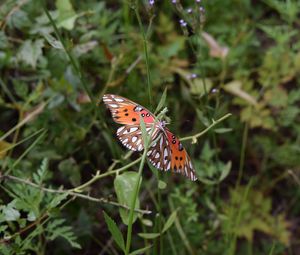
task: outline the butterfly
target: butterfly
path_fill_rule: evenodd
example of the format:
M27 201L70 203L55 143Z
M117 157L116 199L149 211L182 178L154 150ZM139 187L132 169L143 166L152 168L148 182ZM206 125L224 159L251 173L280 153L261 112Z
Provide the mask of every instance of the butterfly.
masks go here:
M179 139L166 127L165 121L156 121L154 114L142 106L126 98L117 95L109 94L103 95L103 101L110 111L115 122L123 125L117 129L117 136L124 146L133 151L142 151L144 147L142 136L142 131L140 127L140 118L142 118L145 124L146 130L151 137L152 142L148 148L147 155L149 162L156 168L165 171L170 171L181 173L193 181L197 180L191 160ZM152 129L153 123L155 128Z

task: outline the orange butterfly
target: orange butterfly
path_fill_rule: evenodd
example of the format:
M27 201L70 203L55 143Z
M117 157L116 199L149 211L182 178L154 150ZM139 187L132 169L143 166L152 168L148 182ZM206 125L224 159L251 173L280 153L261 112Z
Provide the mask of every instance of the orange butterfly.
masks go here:
M150 111L140 105L137 104L130 100L120 96L109 94L103 95L103 101L109 109L115 122L123 125L117 131L117 135L124 146L133 151L142 151L144 148L142 138L142 132L140 128L140 117L142 117L145 123L146 131L150 133L153 123L155 123L155 117ZM164 121L160 121L155 124L154 130L151 135L151 140L156 142L152 143L147 153L148 159L153 166L161 170L166 171L170 170L175 172L179 172L194 181L197 180L193 166L187 153L182 144L177 137L166 128Z

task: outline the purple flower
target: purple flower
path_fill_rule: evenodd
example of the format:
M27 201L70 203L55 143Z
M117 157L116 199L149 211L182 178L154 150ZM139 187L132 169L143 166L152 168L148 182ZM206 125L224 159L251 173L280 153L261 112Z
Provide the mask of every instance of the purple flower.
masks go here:
M172 3L175 4L176 4L177 0L172 0Z
M155 0L149 0L149 5L153 6L155 2Z
M181 20L179 21L180 25L184 27L188 25L187 24L183 19L179 19Z
M189 74L185 77L188 79L194 79L198 77L198 75L194 73L190 74Z
M201 12L205 12L205 10L201 5L199 8L200 13Z
M192 13L192 8L188 8L187 11L187 13L190 13L188 14Z
M200 0L196 0L197 3L200 3L202 1Z

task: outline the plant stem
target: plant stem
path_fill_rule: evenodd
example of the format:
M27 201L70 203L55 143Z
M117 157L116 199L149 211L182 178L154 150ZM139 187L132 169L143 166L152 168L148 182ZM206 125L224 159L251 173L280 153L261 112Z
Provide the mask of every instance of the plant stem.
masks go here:
M199 133L198 133L194 135L181 138L180 137L180 141L188 140L193 139L191 140L195 140L203 135L211 129L216 125L218 124L233 114L229 113L225 115L217 120L213 120L212 124L208 127Z
M241 180L243 173L245 157L246 151L246 147L248 135L248 123L245 123L243 134L242 143L240 159L239 168L238 176L237 180L236 187L240 185Z
M54 29L56 35L60 41L70 61L73 68L77 74L79 78L84 89L92 101L94 101L91 93L83 77L79 67L78 66L75 61L75 60L69 50L68 50L66 45L61 35L60 34L55 22L52 18L50 14L45 5L43 5L44 10L50 22Z
M147 76L147 83L148 91L149 103L152 108L152 104L151 87L151 76L150 74L149 63L148 48L147 39L145 31L143 27L143 26L140 15L138 11L138 2L137 0L135 4L133 7L135 14L137 18L141 33L142 33L144 50L145 60L146 64Z
M145 143L145 148L142 156L141 161L139 168L138 175L138 179L135 185L134 190L132 202L129 214L128 226L127 233L126 247L125 254L128 255L130 251L131 242L132 236L132 227L134 212L136 201L138 195L141 182L141 177L142 171L144 166L147 153L148 142Z
M68 191L80 192L85 188L89 186L96 181L107 176L116 174L121 172L136 164L141 161L142 158L139 158L134 161L128 164L123 167L119 168L115 170L109 171L102 174L98 174L100 173L98 171L95 176L91 179L85 183L73 189L72 189Z
M91 196L78 193L67 190L61 189L56 189L46 188L39 185L28 180L23 179L15 176L9 175L2 175L1 177L0 175L0 180L3 179L9 180L25 184L30 186L41 190L42 191L50 193L62 194L66 194L70 196L76 197L95 202L108 204L122 208L129 210L130 209L128 206L120 204L116 202L103 198L99 198L91 197ZM151 214L152 212L148 210L134 209L135 212L143 214Z

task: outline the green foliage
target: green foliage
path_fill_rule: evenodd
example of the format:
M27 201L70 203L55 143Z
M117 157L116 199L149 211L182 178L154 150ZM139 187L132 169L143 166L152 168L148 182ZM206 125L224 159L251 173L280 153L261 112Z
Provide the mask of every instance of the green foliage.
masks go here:
M225 1L156 1L152 7L148 1L74 1L68 0L46 1L28 1L6 0L0 3L0 209L0 254L56 254L93 253L117 254L116 245L126 254L183 254L232 255L297 254L299 239L297 224L300 213L299 199L300 103L299 77L300 69L299 0ZM134 190L138 179L139 153L127 153L114 135L119 125L113 122L100 99L104 93L120 94L153 111L168 123L168 128L181 138L194 166L199 181L191 182L180 175L160 173L153 166L141 165L142 181L139 194ZM134 224L128 224L131 205L137 210L133 215ZM228 113L232 115L211 128L211 124ZM150 138L142 122L143 140ZM127 230L128 234L126 247L122 236ZM196 139L194 135L207 128L206 132ZM103 208L106 212L103 217L99 213ZM132 201L136 194L138 199L134 205Z
M271 212L271 200L264 197L263 193L257 190L252 190L247 197L243 199L245 192L245 187L240 187L237 189L230 191L230 200L223 205L224 214L225 218L224 223L224 231L227 233L236 233L237 236L245 238L252 243L254 235L254 231L260 231L276 238L282 243L289 246L290 240L290 234L288 229L290 224L286 220L284 214L272 215ZM238 213L240 216L239 221L237 226L232 226L232 223L235 222L234 218L236 218Z
M115 222L103 211L104 218L109 230L113 237L115 241L121 249L123 251L125 251L125 244L123 236Z
M116 192L119 203L128 207L129 209L133 202L133 198L134 188L136 183L138 179L138 175L136 172L132 172L128 171L128 172L122 174L115 177L114 184L115 192ZM121 208L118 210L120 211L120 215L124 224L128 224L129 215L129 211L125 209ZM135 203L135 209L139 209L140 207L140 203L138 198ZM137 218L137 214L136 213L134 214L133 223Z

